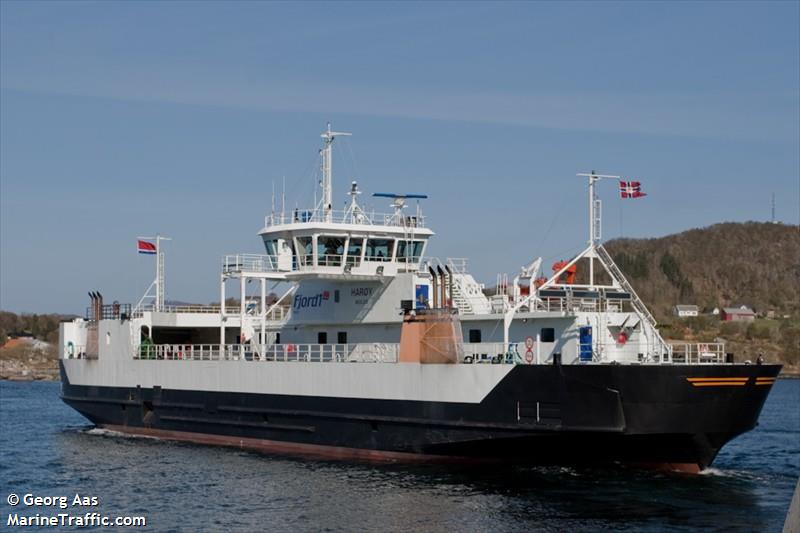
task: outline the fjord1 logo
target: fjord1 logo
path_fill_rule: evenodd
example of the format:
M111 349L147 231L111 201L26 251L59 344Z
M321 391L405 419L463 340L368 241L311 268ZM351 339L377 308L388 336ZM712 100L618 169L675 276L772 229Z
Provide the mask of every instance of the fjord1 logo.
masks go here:
M293 303L293 309L297 310L307 308L314 308L321 307L324 302L330 299L330 291L323 291L313 296L304 296L300 294L295 295Z

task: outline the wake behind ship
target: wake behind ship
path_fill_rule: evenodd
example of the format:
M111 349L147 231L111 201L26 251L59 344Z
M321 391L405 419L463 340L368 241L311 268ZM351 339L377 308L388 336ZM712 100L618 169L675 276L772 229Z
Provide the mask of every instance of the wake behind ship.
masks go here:
M312 209L272 212L259 233L267 250L265 255L239 254L222 258L219 306L168 306L165 301L164 238L140 239L139 250L156 256L156 279L138 305L104 303L101 293L91 292L86 317L60 325L62 399L98 426L127 433L304 455L398 461L505 461L534 464L627 464L695 472L710 465L724 443L754 427L780 366L736 362L720 343L669 344L660 336L656 322L600 242L601 206L594 187L603 180L619 180L623 196L640 197L639 184L592 172L585 175L589 192L589 238L587 247L570 261L557 262L550 277L542 276L541 259L534 260L510 280L503 276L492 295L468 273L466 259L427 259L424 252L433 235L418 203L425 195L379 193L374 196L392 201L393 212L379 214L360 205L358 185L353 181L346 210L333 210L333 139L345 135L328 129L322 135L320 200ZM226 305L226 285L238 282L238 305ZM412 215L407 208L410 199L418 200ZM282 291L278 298L267 298L272 290Z

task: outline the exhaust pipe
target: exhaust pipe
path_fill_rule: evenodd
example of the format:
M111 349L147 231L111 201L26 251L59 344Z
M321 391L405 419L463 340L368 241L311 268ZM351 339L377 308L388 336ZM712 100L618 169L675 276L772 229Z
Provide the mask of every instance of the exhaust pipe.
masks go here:
M431 275L432 287L432 308L434 309L438 308L438 285L437 276L435 270L430 265L428 268Z
M452 308L455 306L453 301L454 297L453 284L454 284L453 273L451 269L448 265L445 265L445 269L447 273L448 277L448 281L450 298L449 303L450 303L449 307Z
M95 319L96 313L96 296L94 292L90 291L89 290L88 295L90 299L89 316L86 318L91 321Z
M437 271L439 275L440 285L439 283L440 295L440 308L443 308L447 307L446 282L445 274L443 269L442 269L441 265L437 265Z
M102 294L98 291L90 291L88 293L91 302L90 306L91 312L88 320L100 320L102 316L103 299Z

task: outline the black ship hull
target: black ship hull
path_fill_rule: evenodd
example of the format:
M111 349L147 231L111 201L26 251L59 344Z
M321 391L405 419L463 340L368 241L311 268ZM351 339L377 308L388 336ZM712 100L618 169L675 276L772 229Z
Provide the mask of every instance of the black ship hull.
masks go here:
M710 466L720 449L733 438L754 428L780 365L518 365L509 372L480 403L462 403L280 395L123 387L71 385L62 363L62 400L98 426L128 433L302 455L397 461L498 461L535 464L624 464L695 472Z

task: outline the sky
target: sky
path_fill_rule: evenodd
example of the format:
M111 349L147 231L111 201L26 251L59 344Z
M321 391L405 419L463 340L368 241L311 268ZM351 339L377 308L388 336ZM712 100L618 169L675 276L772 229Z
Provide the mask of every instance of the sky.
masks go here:
M136 255L135 237L160 233L174 239L166 244L167 299L203 303L218 300L221 255L265 252L257 234L270 210L273 186L280 192L285 178L287 207L313 205L318 151L326 122L354 136L337 140L334 151L334 201L343 206L350 180L358 180L368 206L387 211L385 200L367 198L373 192L425 193L422 207L435 233L428 255L469 258L472 274L487 284L542 255L546 265L580 251L587 240L586 183L574 174L593 170L640 180L647 197L622 203L613 183L602 182L603 238L660 236L725 221L770 220L773 192L778 221L800 223L800 2L432 2L428 3L354 2L24 2L0 1L0 310L83 314L89 290L100 290L108 300L136 303L154 277L154 258Z

